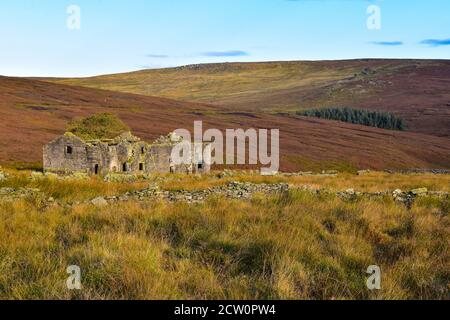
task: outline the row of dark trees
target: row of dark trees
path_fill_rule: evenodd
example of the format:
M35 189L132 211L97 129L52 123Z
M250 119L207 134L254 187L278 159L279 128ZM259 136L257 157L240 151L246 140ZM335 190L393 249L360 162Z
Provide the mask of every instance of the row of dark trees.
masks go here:
M346 108L330 108L306 110L297 112L298 115L321 118L325 119L342 121L357 124L392 130L398 130L402 131L406 129L406 126L404 120L388 112L380 112L358 109L349 108L345 107Z

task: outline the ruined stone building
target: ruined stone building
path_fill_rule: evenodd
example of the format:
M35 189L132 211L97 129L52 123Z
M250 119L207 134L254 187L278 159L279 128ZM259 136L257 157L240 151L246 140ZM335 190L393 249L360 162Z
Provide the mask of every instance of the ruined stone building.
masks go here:
M206 173L210 171L209 161L197 160L202 158L195 155L195 151L189 164L175 165L171 158L173 149L180 139L172 134L167 137L162 137L152 144L147 143L127 132L122 134L114 139L86 141L71 133L66 133L43 147L43 161L44 171L62 174L80 172L103 176L112 173L137 174L164 173Z

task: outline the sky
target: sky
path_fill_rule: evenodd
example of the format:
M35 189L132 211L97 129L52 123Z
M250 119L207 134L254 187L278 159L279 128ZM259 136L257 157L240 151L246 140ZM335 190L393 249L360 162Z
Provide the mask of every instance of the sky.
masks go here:
M47 76L76 77L125 72L143 69L170 67L189 64L239 61L322 60L365 58L415 58L450 59L450 0L70 0L0 0L0 74L11 76Z

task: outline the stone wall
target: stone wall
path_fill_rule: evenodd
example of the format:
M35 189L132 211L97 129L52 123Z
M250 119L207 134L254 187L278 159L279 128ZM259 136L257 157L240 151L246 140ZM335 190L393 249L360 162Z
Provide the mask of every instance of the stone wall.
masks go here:
M49 172L63 173L80 171L89 172L90 168L89 168L87 144L79 138L73 135L65 135L56 139L43 147L43 163L44 171Z
M171 172L171 157L172 147L168 145L155 145L150 148L147 153L145 161L146 172L150 173L155 172L162 173L166 173Z

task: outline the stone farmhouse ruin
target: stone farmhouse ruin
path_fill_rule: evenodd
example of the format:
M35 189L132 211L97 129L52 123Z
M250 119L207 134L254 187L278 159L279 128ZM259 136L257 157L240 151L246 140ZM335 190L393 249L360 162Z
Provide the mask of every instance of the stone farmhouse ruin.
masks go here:
M44 171L58 174L81 173L104 176L112 173L133 174L170 173L206 173L210 171L209 161L195 160L203 158L195 154L195 148L193 148L191 164L183 164L175 165L171 158L173 148L180 142L180 138L173 134L160 138L151 144L145 142L130 133L126 132L113 139L86 141L71 133L66 133L44 146L43 151L43 161Z

